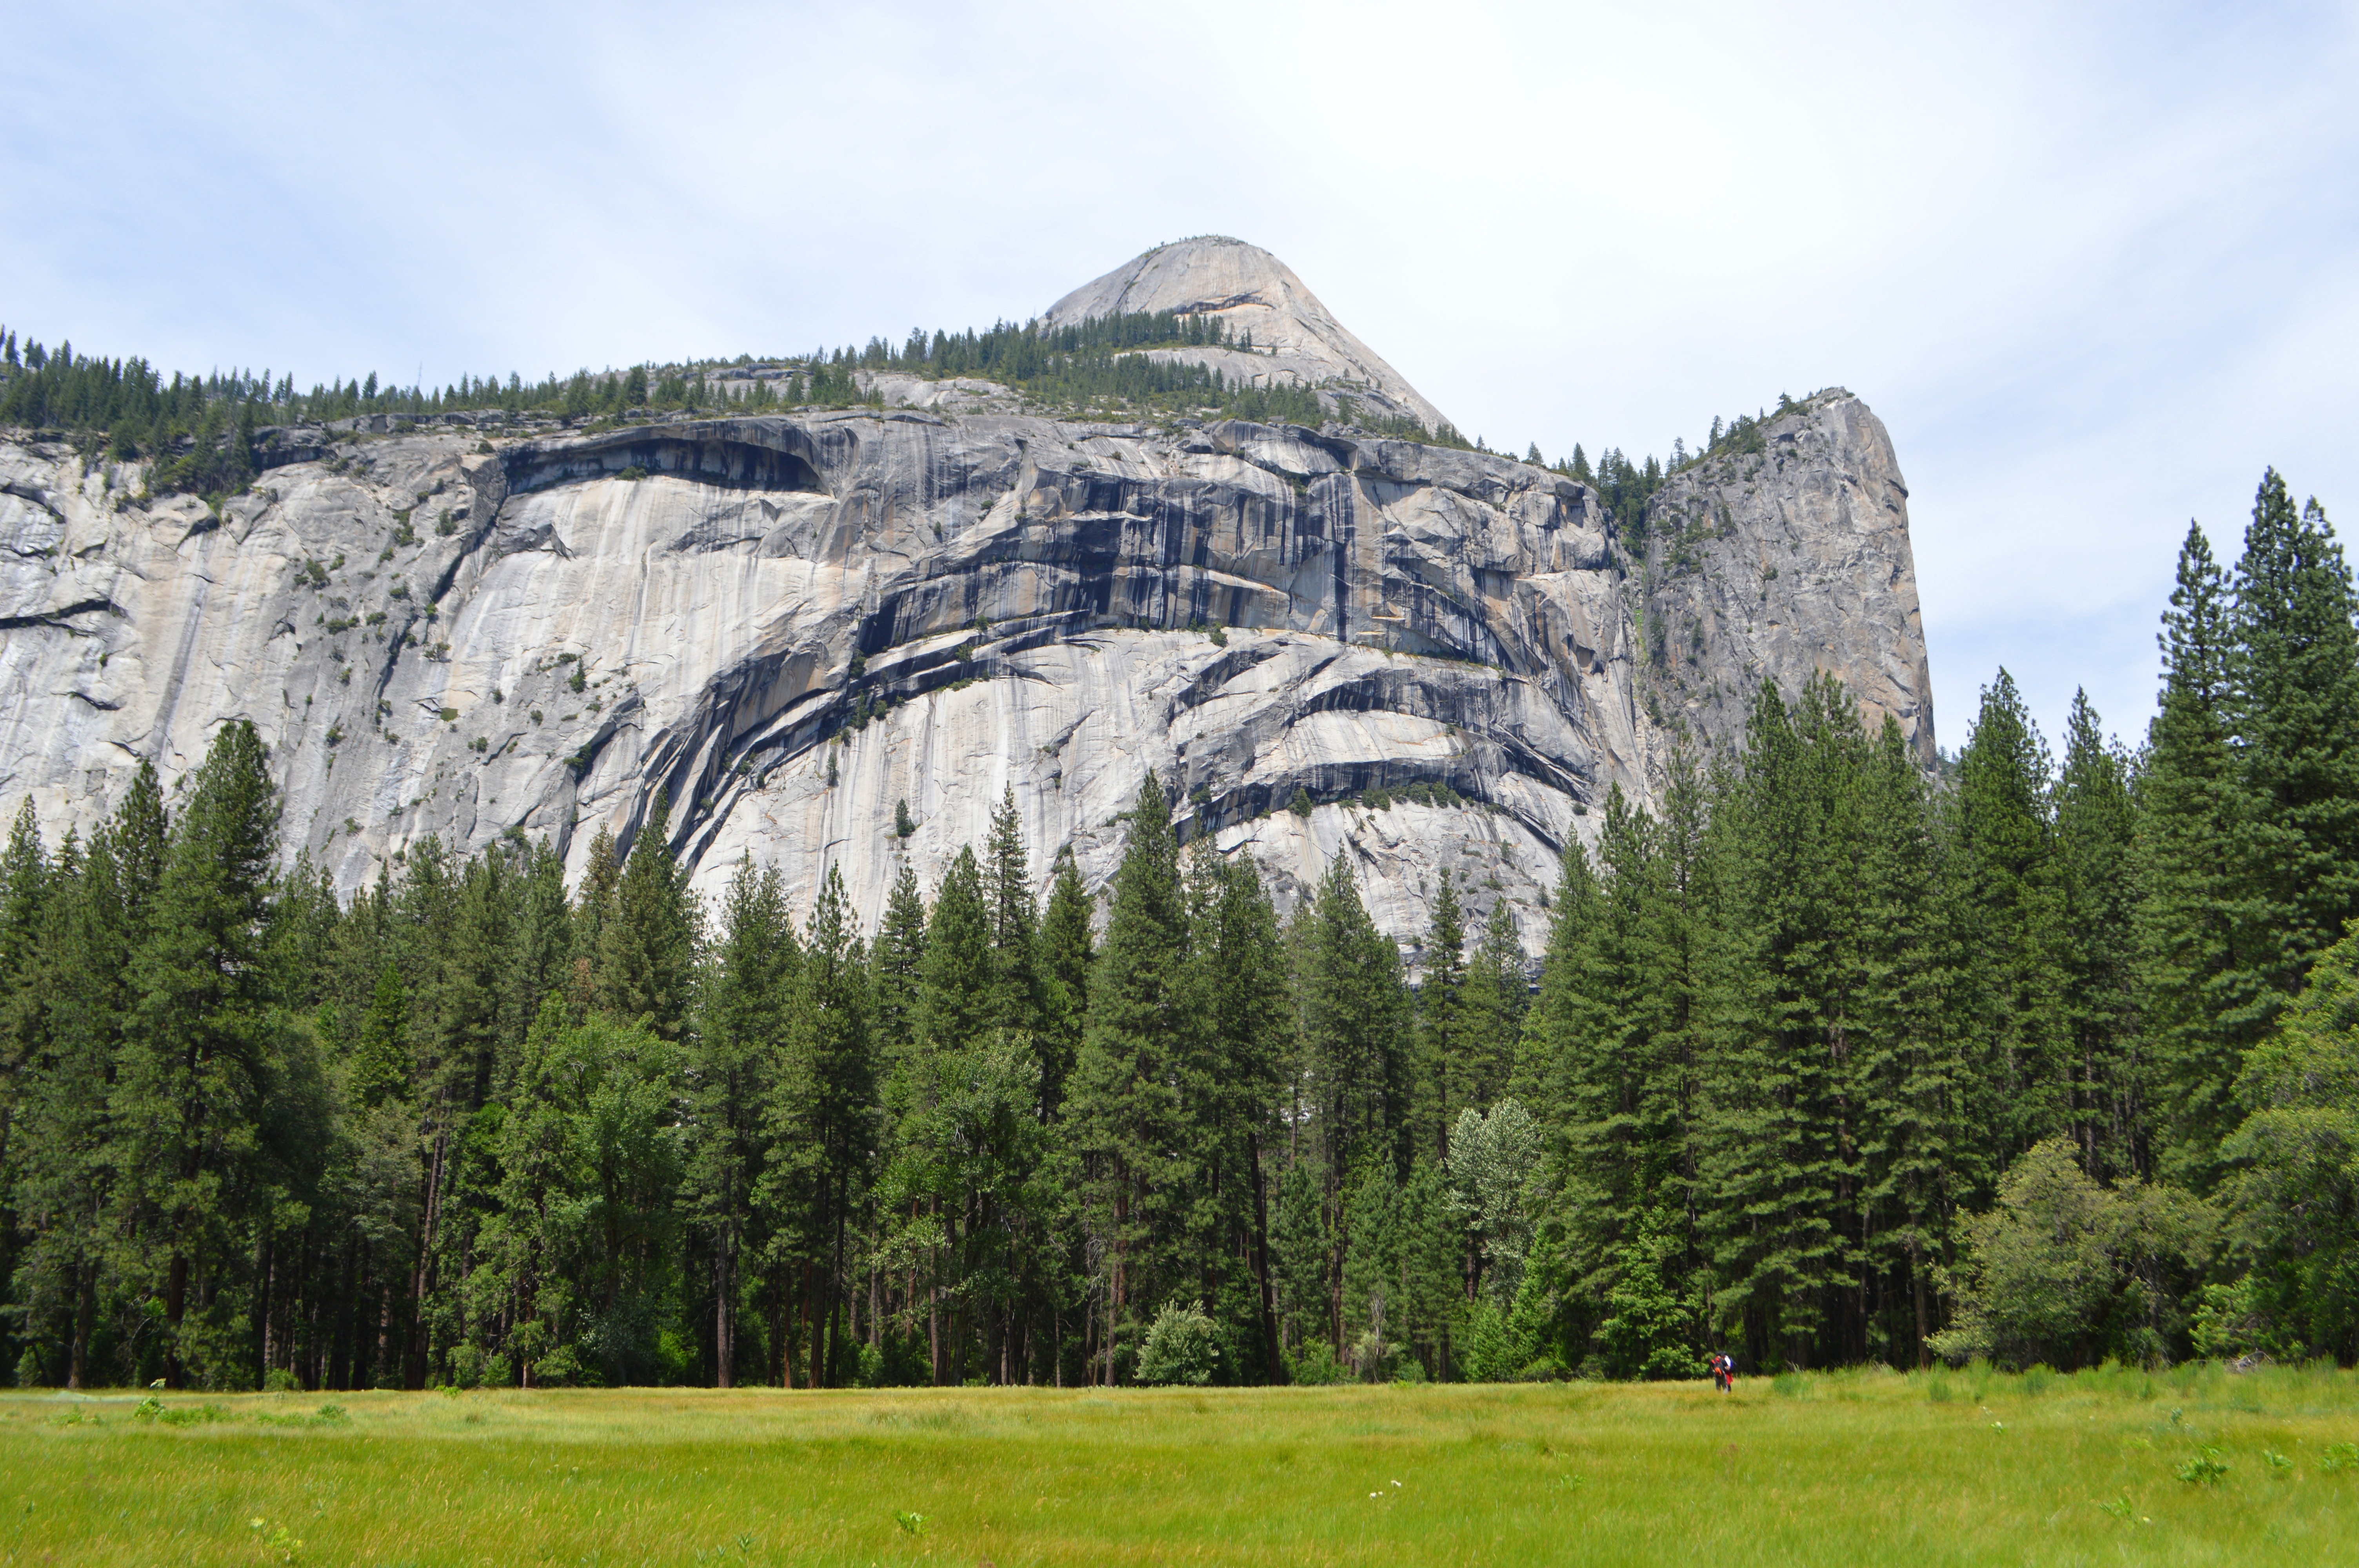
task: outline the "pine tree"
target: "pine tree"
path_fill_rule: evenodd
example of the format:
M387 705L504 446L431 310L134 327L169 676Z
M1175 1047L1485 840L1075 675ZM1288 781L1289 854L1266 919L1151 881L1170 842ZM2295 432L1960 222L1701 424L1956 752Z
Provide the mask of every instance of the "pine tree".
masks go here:
M1137 1328L1182 1281L1190 1141L1179 1082L1191 1044L1182 1006L1189 931L1167 798L1150 773L1134 808L1104 940L1092 973L1084 1039L1071 1082L1071 1138L1083 1166L1083 1220L1103 1252L1107 1319L1094 1378L1120 1381L1136 1350Z
M1268 1159L1280 1129L1278 1108L1288 1018L1287 974L1275 912L1249 856L1222 862L1201 839L1193 857L1212 885L1190 941L1195 971L1190 988L1201 1021L1184 1087L1184 1109L1194 1123L1195 1215L1201 1294L1232 1349L1228 1370L1243 1381L1285 1380L1269 1249Z
M1038 957L1037 963L1044 997L1042 1024L1037 1034L1041 1070L1042 1119L1055 1119L1062 1108L1067 1082L1081 1049L1087 1014L1089 980L1095 957L1090 903L1070 845L1060 849L1054 863L1050 897L1038 935Z
M241 1337L231 1316L238 1296L218 1287L238 1277L248 1255L242 1220L252 1200L257 1113L273 1073L277 1028L261 985L278 807L262 744L249 722L224 724L194 776L154 895L154 919L131 966L136 990L117 1084L119 1146L112 1163L125 1178L116 1191L114 1224L143 1238L163 1306L164 1377L172 1387L183 1384L192 1366L201 1376L232 1376ZM191 1275L207 1280L209 1300L190 1301Z
M1418 1033L1415 1062L1416 1142L1420 1151L1437 1162L1446 1157L1448 1134L1458 1111L1472 1102L1470 1033L1462 918L1451 873L1442 869L1423 951L1423 975L1418 992Z
M2063 1021L2060 894L2049 798L2050 756L2010 675L2004 668L1984 691L1981 710L1960 762L1952 834L1962 899L1976 919L1973 937L1990 1057L1976 1119L1992 1133L2000 1159L2010 1158L2068 1125L2071 1080Z
M15 1146L12 1204L25 1239L14 1271L15 1299L23 1307L27 1355L49 1374L60 1359L49 1346L62 1340L65 1386L79 1390L91 1378L90 1348L108 1258L102 1226L114 1175L107 1155L109 1097L125 1000L121 979L129 952L109 828L102 826L83 854L70 833L51 873L49 919L29 984L43 1015L19 1068L10 1141Z
M615 914L622 869L616 858L613 836L603 821L592 839L574 904L573 974L568 987L574 995L576 1011L596 1000L596 988L603 959L603 930Z
M913 867L904 860L896 877L872 950L875 1040L880 1060L888 1071L904 1058L916 1042L928 910Z
M866 957L851 924L852 914L840 869L831 867L808 925L790 1017L786 1080L767 1116L764 1182L767 1207L780 1217L774 1260L810 1265L816 1281L805 1291L807 1376L812 1386L829 1386L841 1379L845 1335L841 1320L846 1243L858 1185L865 1182L876 1145L876 1080Z
M1722 805L1733 884L1723 924L1734 945L1700 1178L1708 1203L1717 1314L1744 1325L1755 1361L1806 1366L1854 1355L1861 1326L1852 1314L1861 1262L1856 1218L1864 1184L1860 1132L1851 1109L1863 1096L1853 1013L1860 966L1855 860L1859 830L1858 778L1864 748L1855 710L1836 683L1814 676L1789 711L1767 682L1752 708L1740 780Z
M1350 1185L1361 1167L1380 1160L1400 1166L1408 1152L1408 1010L1397 948L1375 928L1364 907L1345 851L1339 851L1318 887L1305 984L1306 1070L1316 1093L1314 1113L1331 1204Z
M927 926L918 1011L919 1034L924 1049L935 1053L961 1051L997 1022L994 1008L995 976L991 910L986 899L980 866L971 846L962 849L946 874Z
M366 1014L362 1018L349 1054L349 1092L355 1104L371 1108L390 1098L408 1098L411 1090L412 1053L408 1038L408 1003L398 967L389 962L383 967Z
M752 1195L760 1184L765 1152L760 1113L777 1094L799 956L781 882L776 867L755 868L749 854L742 860L722 901L719 942L689 1062L690 1108L681 1199L682 1216L703 1238L710 1263L713 1309L712 1353L717 1387L730 1388L735 1380L737 1328L746 1286L742 1260L759 1249L759 1238L747 1235Z
M2351 574L2331 525L2314 500L2298 513L2281 477L2271 469L2261 482L2233 586L2225 705L2237 752L2237 809L2229 844L2238 884L2231 911L2234 968L2222 975L2216 995L2218 1025L2231 1039L2247 1044L2262 1035L2298 990L2313 957L2340 938L2346 922L2359 912L2359 638Z
M1466 1015L1465 1036L1453 1099L1454 1104L1485 1109L1505 1094L1527 1003L1526 963L1520 933L1508 900L1495 901L1468 968L1464 992Z
M601 924L598 935L597 997L602 1007L626 1020L644 1018L658 1037L677 1042L686 1028L695 936L694 915L682 875L669 843L669 805L668 793L658 790L648 818L637 835L612 897L612 912Z
M2098 718L2083 692L2076 692L2068 724L2063 764L2055 787L2055 861L2059 892L2058 946L2073 1135L2086 1170L2100 1180L2148 1173L2147 1128L2136 1007L2135 850L2137 823L2127 758L2104 741Z
M1031 883L1021 823L1012 786L1007 786L990 823L984 893L990 922L993 959L992 1019L1001 1028L1029 1032L1040 1023L1044 1000L1037 964L1036 946L1039 915Z
M2156 1044L2158 1109L2165 1121L2161 1168L2179 1178L2207 1182L2220 1141L2233 1126L2237 1044L2215 1028L2215 987L2231 964L2231 759L2225 718L2230 634L2224 579L2200 528L2191 524L2179 556L2176 583L2159 637L2166 661L2159 708L2150 726L2140 792L2137 929L2143 1014Z
M1880 1321L1870 1332L1894 1350L1886 1358L1928 1364L1927 1336L1939 1325L1939 1270L1951 1263L1951 1226L1963 1200L1990 1184L1985 1145L1963 1124L1973 1068L1966 1044L1979 1021L1967 1016L1966 957L1935 816L1925 782L1895 719L1887 713L1862 783L1861 932L1858 1018L1864 1263L1880 1287Z

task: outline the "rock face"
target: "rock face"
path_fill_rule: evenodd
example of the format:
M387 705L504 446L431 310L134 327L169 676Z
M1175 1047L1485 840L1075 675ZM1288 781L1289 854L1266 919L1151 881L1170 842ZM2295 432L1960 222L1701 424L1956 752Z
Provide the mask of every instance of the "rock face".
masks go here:
M137 504L138 473L23 437L0 441L0 794L31 795L52 833L111 809L138 757L154 759L170 788L229 718L255 723L283 783L287 842L353 891L428 834L469 851L505 835L549 836L577 875L601 823L627 849L662 790L699 889L716 892L742 855L778 863L801 909L833 864L872 922L905 856L929 887L1012 789L1043 881L1054 849L1070 842L1093 886L1108 880L1145 770L1172 784L1182 835L1256 856L1286 905L1343 850L1381 925L1413 943L1442 870L1459 877L1476 921L1504 899L1537 953L1556 856L1614 785L1649 799L1680 728L1726 740L1754 684L1830 669L1902 719L1929 755L1932 734L1902 490L1881 425L1845 394L1773 423L1764 460L1719 460L1675 479L1636 554L1582 483L1500 457L1305 427L1088 425L1002 413L869 412L661 423L588 434L440 428L353 438L280 432L258 485L214 515L192 497ZM897 802L919 826L894 835Z
M1747 710L1765 675L1790 695L1815 671L1832 673L1856 697L1871 734L1890 714L1927 767L1935 762L1930 683L1908 531L1905 487L1885 427L1860 400L1838 388L1817 395L1763 430L1762 450L1720 456L1674 474L1649 505L1641 542L1646 659L1667 707L1718 745L1740 741Z
M1046 312L1045 321L1060 325L1119 313L1168 311L1212 317L1226 324L1234 340L1250 333L1255 353L1200 348L1154 351L1154 357L1205 363L1249 384L1288 381L1343 391L1380 415L1413 416L1430 429L1445 423L1440 412L1379 356L1343 327L1282 261L1260 248L1224 236L1202 236L1157 247L1062 297Z

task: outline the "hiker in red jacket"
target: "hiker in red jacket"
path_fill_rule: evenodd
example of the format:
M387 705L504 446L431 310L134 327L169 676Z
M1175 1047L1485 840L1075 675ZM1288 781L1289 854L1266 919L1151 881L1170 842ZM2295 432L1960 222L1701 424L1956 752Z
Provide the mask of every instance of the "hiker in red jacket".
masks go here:
M1716 1352L1711 1356L1708 1362L1714 1382L1716 1390L1724 1393L1733 1392L1734 1375L1734 1360L1724 1353Z

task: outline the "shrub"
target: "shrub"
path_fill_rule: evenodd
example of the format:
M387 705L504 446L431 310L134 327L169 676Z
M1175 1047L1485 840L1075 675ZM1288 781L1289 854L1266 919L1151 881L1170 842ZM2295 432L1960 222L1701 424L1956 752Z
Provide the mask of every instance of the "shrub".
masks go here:
M618 480L627 482L635 482L647 477L648 471L643 465L633 464L625 468L616 475Z
M1995 1206L1965 1221L1966 1255L1958 1272L1962 1308L1953 1327L1928 1337L1929 1346L1955 1365L1979 1355L2013 1368L2041 1362L2073 1367L2095 1364L2110 1352L2131 1363L2151 1363L2180 1327L2180 1306L2167 1292L2184 1263L2201 1261L2216 1221L2200 1198L2131 1180L2109 1190L2083 1173L2068 1139L2044 1141L2018 1159L2001 1181Z
M1312 812L1314 803L1304 786L1299 784L1288 807L1297 816L1307 818Z
M479 736L473 739L470 743L471 749L479 754L487 752L488 741L486 737Z
M895 832L897 837L905 839L914 835L917 826L910 814L906 798L897 800L895 817Z
M1172 1303L1165 1304L1149 1328L1140 1352L1136 1374L1138 1382L1149 1385L1201 1385L1209 1382L1219 1362L1215 1326L1199 1305Z
M444 707L439 710L439 718L445 723L454 723L459 716L459 711L455 708Z
M273 1368L266 1373L264 1383L264 1392L283 1392L300 1391L300 1381L290 1369L280 1368Z
M1288 1367L1292 1381L1298 1385L1321 1386L1344 1383L1356 1380L1350 1366L1336 1357L1332 1347L1322 1339L1314 1338L1306 1341L1299 1355L1289 1358Z

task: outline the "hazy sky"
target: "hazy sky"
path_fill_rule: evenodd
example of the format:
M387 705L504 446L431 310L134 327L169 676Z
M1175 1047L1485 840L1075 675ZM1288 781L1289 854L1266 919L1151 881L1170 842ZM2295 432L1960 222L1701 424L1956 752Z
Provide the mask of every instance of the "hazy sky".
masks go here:
M1864 395L1890 427L1907 479L1942 741L1962 743L1981 684L2010 666L2053 737L2076 684L2125 738L2141 734L2153 696L2155 622L2190 515L2231 558L2265 464L2349 524L2359 506L2359 5L41 5L6 6L8 89L0 99L0 319L46 341L183 367L429 381L705 354L772 353L1035 314L1064 291L1162 240L1222 232L1269 247L1458 424L1499 447L1661 452L1725 415L1837 383Z

